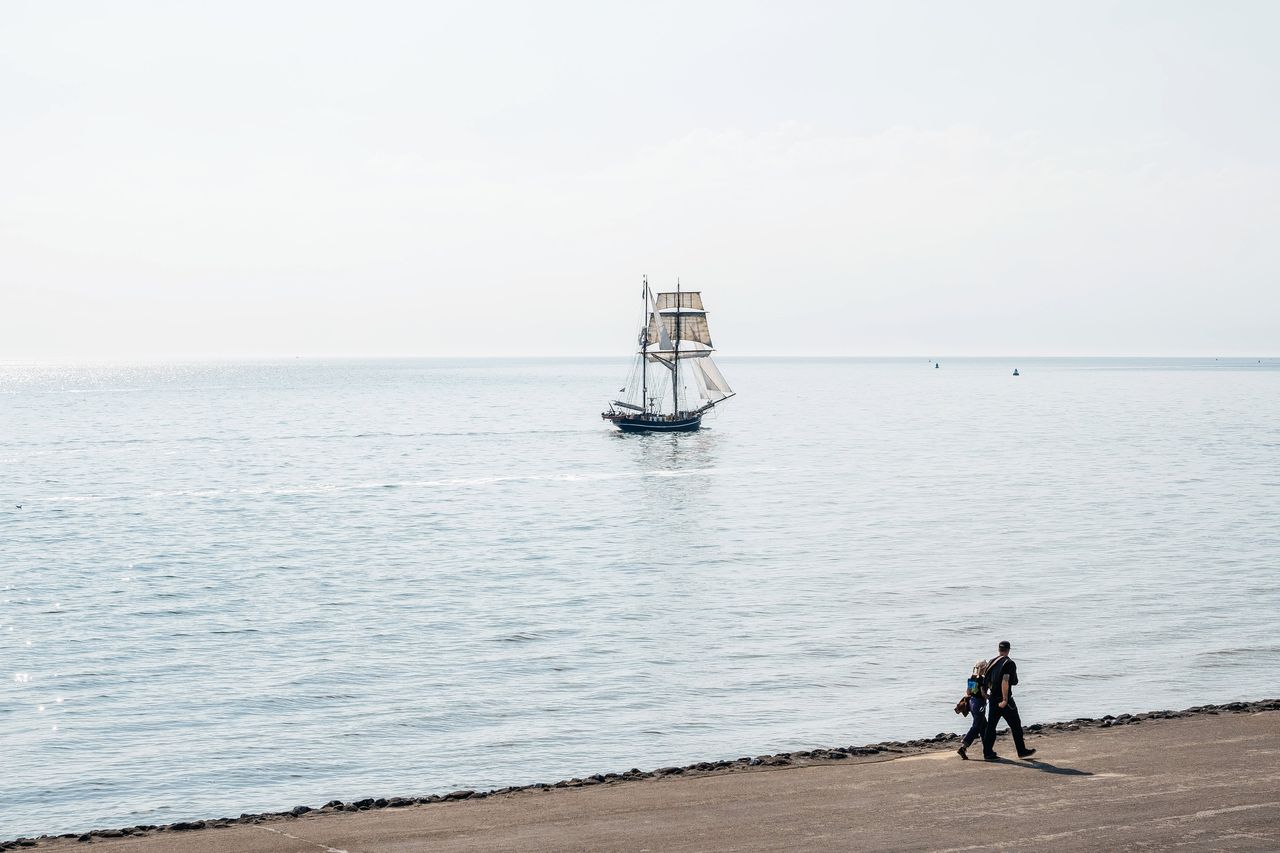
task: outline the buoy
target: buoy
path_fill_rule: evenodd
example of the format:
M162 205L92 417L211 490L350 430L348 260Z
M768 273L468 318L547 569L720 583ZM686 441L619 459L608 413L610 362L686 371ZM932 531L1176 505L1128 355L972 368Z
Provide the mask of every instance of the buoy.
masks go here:
M1015 368L1012 375L1016 377L1020 375L1018 369Z

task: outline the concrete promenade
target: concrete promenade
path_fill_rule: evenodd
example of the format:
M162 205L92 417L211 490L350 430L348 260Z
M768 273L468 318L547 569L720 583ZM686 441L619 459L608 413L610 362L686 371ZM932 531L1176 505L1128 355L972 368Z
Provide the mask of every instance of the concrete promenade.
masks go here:
M41 841L36 850L97 850L107 853L341 853L372 851L632 851L951 850L1280 850L1280 710L1252 711L1144 720L1138 725L1091 726L1028 737L1038 760L961 761L951 745L776 767L760 766L579 787L525 790L475 799L363 811L309 814L193 831L154 831L142 836ZM1011 756L1012 744L1003 737L998 748Z

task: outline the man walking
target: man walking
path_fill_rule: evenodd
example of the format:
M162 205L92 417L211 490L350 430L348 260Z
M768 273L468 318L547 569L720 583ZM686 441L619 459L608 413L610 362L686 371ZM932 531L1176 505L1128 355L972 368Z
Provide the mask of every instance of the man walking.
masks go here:
M1030 758L1037 750L1026 748L1020 717L1012 696L1012 687L1018 684L1016 664L1009 656L1011 647L1009 641L1001 641L998 645L998 656L990 661L987 671L988 708L986 729L983 735L983 758L989 761L997 760L998 756L994 751L997 724L1002 717L1007 721L1019 758Z

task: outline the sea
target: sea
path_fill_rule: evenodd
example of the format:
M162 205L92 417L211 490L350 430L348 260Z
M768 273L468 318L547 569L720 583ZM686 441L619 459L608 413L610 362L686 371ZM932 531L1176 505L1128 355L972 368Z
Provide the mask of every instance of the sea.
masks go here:
M145 364L0 363L0 838L227 816L344 800L534 783L605 772L965 731L952 709L973 663L1008 638L1022 679L1015 692L1025 723L1280 696L1280 359L722 359L721 368L737 392L693 434L621 435L598 416L629 370L626 360L291 360Z

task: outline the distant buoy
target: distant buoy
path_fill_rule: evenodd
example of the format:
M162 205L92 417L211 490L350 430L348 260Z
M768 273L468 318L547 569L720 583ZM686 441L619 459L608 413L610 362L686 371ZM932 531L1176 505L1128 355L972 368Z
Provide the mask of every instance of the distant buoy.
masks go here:
M936 363L935 361L934 365L935 369L939 368L940 367L939 363Z
M1019 371L1015 368L1013 371L1012 375L1016 377L1020 375Z

